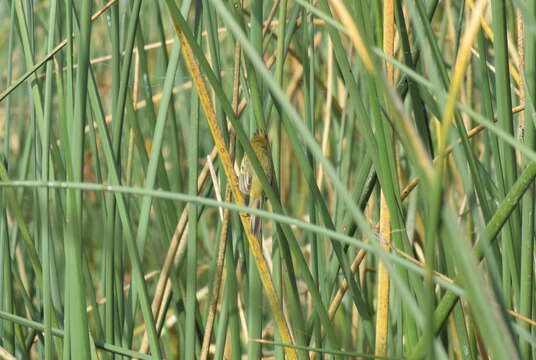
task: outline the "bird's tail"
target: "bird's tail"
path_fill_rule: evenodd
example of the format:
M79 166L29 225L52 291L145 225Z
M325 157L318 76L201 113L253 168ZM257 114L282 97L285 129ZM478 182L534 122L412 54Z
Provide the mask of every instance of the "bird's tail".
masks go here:
M250 223L252 230L254 234L257 238L260 238L262 234L262 219L258 216L251 214L250 217ZM264 204L264 198L262 195L260 198L255 200L253 204L251 204L251 207L255 209L262 209Z

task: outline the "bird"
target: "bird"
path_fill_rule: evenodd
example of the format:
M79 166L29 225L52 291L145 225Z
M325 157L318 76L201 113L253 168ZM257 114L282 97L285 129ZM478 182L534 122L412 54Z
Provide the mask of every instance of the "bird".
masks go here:
M266 197L264 193L262 185L247 155L245 153L241 163L239 177L239 188L241 192L249 197L248 206L255 209L262 209ZM251 139L250 143L257 157L266 176L271 184L273 175L271 153L268 138L264 130L260 129L255 132ZM257 216L250 214L250 224L255 235L258 236L261 234L261 219Z

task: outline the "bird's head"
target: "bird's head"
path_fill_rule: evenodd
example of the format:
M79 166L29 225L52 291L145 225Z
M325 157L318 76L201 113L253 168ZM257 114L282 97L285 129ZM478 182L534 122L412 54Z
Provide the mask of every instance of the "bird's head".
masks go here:
M255 133L251 141L253 148L258 147L266 149L268 149L268 138L266 134L263 129L258 129Z

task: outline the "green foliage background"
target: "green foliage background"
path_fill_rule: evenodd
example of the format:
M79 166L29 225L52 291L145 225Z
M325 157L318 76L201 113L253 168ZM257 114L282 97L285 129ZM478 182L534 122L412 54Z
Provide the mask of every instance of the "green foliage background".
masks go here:
M236 149L236 163L249 154L247 139L259 127L269 133L276 178L265 211L262 243L279 303L284 309L298 358L327 358L536 359L535 231L534 224L536 45L536 2L529 0L449 1L427 0L254 0L140 1L5 0L0 3L0 135L2 151L0 178L0 358L8 359L216 358L235 359L285 358L283 345L237 212L250 210L225 197L227 182L202 105L171 20L181 23L203 75L227 149ZM394 54L384 53L384 39L394 31ZM379 311L380 289L389 290L387 311ZM377 279L381 262L386 266L390 285ZM394 7L394 24L385 26L389 3ZM384 72L388 63L394 67L393 85ZM387 332L375 327L380 320L388 320ZM382 221L389 223L389 237L379 229ZM229 224L224 226L224 209L229 209ZM470 37L472 23L481 27ZM463 68L463 53L471 57ZM475 11L484 4L482 18Z

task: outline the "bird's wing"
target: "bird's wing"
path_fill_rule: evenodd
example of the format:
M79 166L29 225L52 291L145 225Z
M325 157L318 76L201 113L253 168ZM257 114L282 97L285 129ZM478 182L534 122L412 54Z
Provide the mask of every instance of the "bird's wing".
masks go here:
M239 178L239 188L242 193L246 195L248 195L251 189L252 180L252 176L248 170L247 162L247 158L244 158L241 164Z

